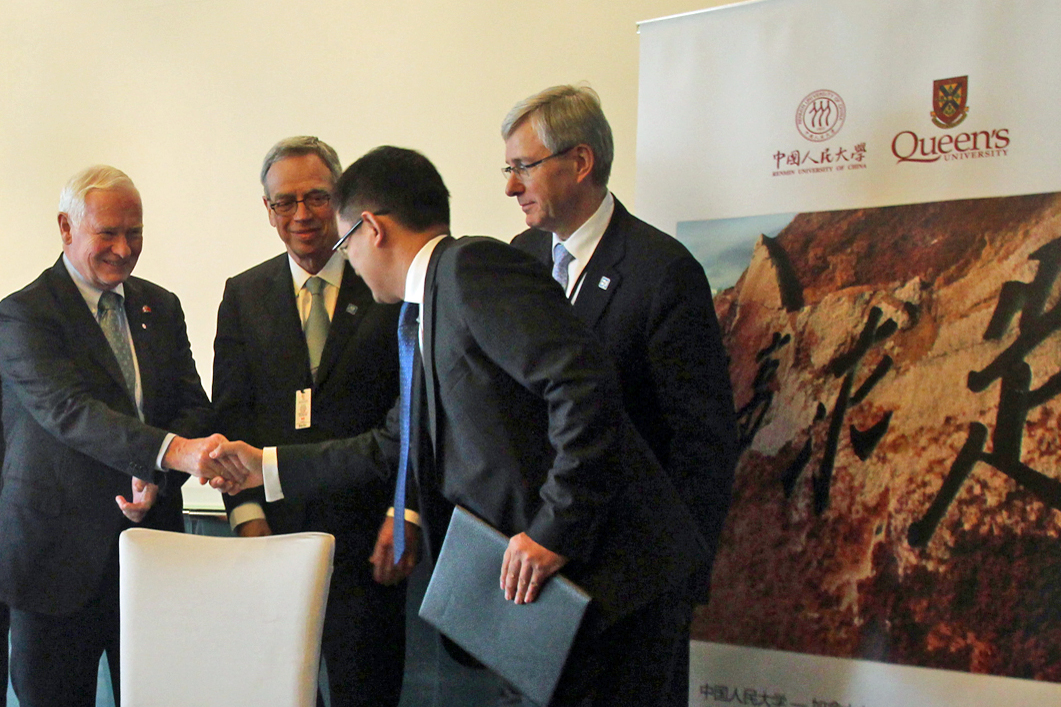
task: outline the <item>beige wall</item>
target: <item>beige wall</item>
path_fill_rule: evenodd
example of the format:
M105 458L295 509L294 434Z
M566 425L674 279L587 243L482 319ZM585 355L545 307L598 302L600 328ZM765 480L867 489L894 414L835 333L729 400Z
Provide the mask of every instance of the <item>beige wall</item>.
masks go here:
M514 102L546 86L586 80L599 92L615 133L617 152L611 186L620 199L633 203L638 67L637 21L724 4L718 0L548 0L522 3L475 0L362 2L326 0L310 3L245 0L5 0L0 25L0 239L0 296L19 288L52 263L60 251L55 213L59 189L72 173L92 163L110 163L126 171L139 186L145 203L145 248L136 272L177 292L185 306L194 353L208 389L216 311L225 279L282 250L265 216L257 174L264 153L279 137L313 133L335 146L345 166L371 147L386 143L420 149L437 164L452 193L454 232L510 237L522 227L521 213L503 193L500 121Z

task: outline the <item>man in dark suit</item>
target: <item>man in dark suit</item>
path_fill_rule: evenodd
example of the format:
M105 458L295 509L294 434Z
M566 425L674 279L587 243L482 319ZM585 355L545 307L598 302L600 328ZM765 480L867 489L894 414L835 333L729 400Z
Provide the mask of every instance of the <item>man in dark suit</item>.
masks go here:
M6 604L0 603L0 707L6 707L7 702L8 680L9 609ZM0 426L0 468L2 468L5 446L2 431L2 426ZM3 484L3 477L0 473L0 496L2 496ZM2 387L0 387L0 410L2 410Z
M380 424L397 397L397 307L375 304L368 288L333 246L338 238L330 196L342 169L333 148L311 136L282 139L267 153L261 172L265 208L287 251L228 280L218 314L213 374L213 400L223 435L258 446L315 442L356 435ZM336 536L336 553L322 640L332 707L394 707L399 703L405 655L404 587L376 583L369 559L391 499L391 490L379 480L356 490L336 492L306 503L287 500L267 504L259 488L225 498L232 526L240 536L307 531L326 531ZM314 309L313 281L319 281L320 332L312 332Z
M615 370L593 335L574 315L559 289L535 260L491 238L450 239L448 193L433 164L414 151L382 146L349 166L337 186L337 204L350 262L380 302L405 302L403 313L421 306L418 336L422 367L415 367L409 403L413 412L412 473L430 552L438 551L454 503L463 505L511 537L497 578L507 598L517 603L534 602L542 585L561 568L594 597L596 610L582 630L555 697L555 705L654 705L668 688L682 615L673 609L690 576L707 557L703 541L685 506L623 411ZM396 474L400 453L401 406L395 406L385 427L349 440L260 451L238 443L222 445L217 458L252 471L246 483L265 483L267 497L306 497Z
M118 684L118 534L133 525L179 531L183 529L181 486L188 472L207 477L219 470L206 453L225 438L189 439L208 432L212 425L209 402L194 366L181 305L174 294L131 275L142 248L142 208L139 193L126 175L112 167L98 166L75 175L62 192L58 219L64 255L29 285L0 302L0 370L6 450L0 499L0 600L11 607L11 679L21 707L91 707L95 703L97 666L106 649L117 700Z
M507 195L517 198L530 229L516 236L512 244L552 268L579 317L596 332L618 367L626 411L685 500L713 555L729 505L737 448L736 424L727 361L713 304L711 290L702 267L681 243L631 215L607 189L613 154L612 134L595 92L587 87L559 86L541 92L515 105L502 124L506 150ZM710 576L710 563L693 579L692 599L707 602ZM675 687L673 705L688 704L688 676Z

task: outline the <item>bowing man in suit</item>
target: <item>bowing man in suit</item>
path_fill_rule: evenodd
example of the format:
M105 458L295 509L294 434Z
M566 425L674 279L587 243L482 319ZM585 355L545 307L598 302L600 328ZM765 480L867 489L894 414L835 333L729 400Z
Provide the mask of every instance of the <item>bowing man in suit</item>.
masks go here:
M337 205L349 260L380 302L404 302L401 328L419 352L408 390L401 392L410 414L395 406L384 427L351 439L260 451L238 443L225 444L215 453L237 472L249 468L247 484L265 483L266 498L315 496L381 477L402 479L402 420L410 418L410 487L415 487L430 553L438 551L454 503L463 505L511 537L498 577L499 591L518 604L534 601L542 585L561 568L593 596L597 610L583 628L554 698L555 705L654 705L667 690L685 612L674 609L685 594L689 576L707 559L705 543L677 492L625 415L614 367L592 333L577 318L558 287L532 258L493 238L450 238L448 192L435 167L418 152L381 146L348 167L337 185Z
M617 365L625 409L685 501L713 555L729 505L737 448L736 423L726 355L704 269L680 242L631 215L607 188L613 155L612 134L595 92L588 87L556 86L521 101L509 112L502 125L506 156L506 194L517 199L530 229L516 236L512 244L546 264L563 287L577 316L595 331ZM711 563L692 580L692 599L707 602ZM675 684L674 705L688 703L688 676ZM687 655L679 664L688 666Z
M96 166L75 174L61 193L58 220L64 255L30 284L0 301L0 374L3 384L3 424L6 446L0 502L0 600L11 607L11 679L21 707L90 707L95 704L97 667L106 649L116 696L118 689L118 534L133 525L177 531L183 530L181 487L187 472L206 478L220 469L206 454L224 437L192 439L213 427L209 404L193 361L181 305L174 294L131 274L142 248L143 219L140 196L129 177L113 167Z
M330 197L342 169L334 150L315 136L282 139L266 155L261 171L265 210L286 251L228 280L219 310L214 355L213 400L223 435L257 445L299 444L353 436L381 424L397 396L397 306L374 304L370 290L333 246L339 237ZM324 531L336 536L336 552L322 640L333 707L394 707L399 703L405 655L404 588L375 582L369 559L393 492L378 479L358 489L332 493L307 502L288 500L267 503L259 488L225 498L231 524L241 537L305 531Z

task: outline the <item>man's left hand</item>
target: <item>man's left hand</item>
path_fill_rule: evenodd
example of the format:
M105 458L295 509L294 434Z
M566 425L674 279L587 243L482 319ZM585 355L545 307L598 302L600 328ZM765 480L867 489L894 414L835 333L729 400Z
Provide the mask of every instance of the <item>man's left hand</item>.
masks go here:
M127 501L121 494L115 499L122 513L130 520L135 523L140 523L157 500L158 486L134 477L132 481L132 501Z
M536 599L544 583L568 562L568 558L553 552L533 540L525 533L521 533L511 538L503 559L500 578L500 584L505 593L506 600L513 601L517 604L531 603Z

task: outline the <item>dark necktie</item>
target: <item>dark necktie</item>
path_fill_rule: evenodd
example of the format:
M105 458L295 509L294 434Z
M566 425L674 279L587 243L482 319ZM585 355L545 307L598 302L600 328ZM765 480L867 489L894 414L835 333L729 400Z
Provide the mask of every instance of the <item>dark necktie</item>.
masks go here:
M310 293L312 297L311 307L304 328L313 379L316 381L317 373L328 333L329 323L326 305L324 301L323 292L325 281L319 277L313 276L308 279L304 286Z
M569 265L574 260L574 256L567 250L563 243L557 243L553 249L553 256L554 264L552 274L553 278L561 285L566 295L569 282Z
M133 363L132 350L123 329L121 315L122 297L113 291L106 291L101 294L98 304L97 313L98 321L116 358L131 396L135 399L135 368Z
M419 304L406 302L401 306L398 329L400 376L400 451L394 502L394 526L393 540L395 565L400 561L405 549L405 538L404 525L406 485L411 449L412 388L414 361L417 344Z

